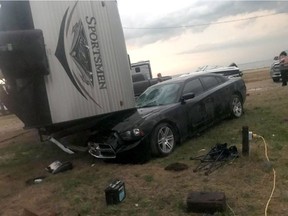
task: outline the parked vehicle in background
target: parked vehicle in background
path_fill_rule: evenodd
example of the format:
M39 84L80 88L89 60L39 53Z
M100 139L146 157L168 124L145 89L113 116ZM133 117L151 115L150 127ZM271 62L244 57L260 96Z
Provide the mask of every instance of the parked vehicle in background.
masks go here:
M158 83L159 82L158 78L148 79L147 80L143 73L142 75L141 73L139 74L132 74L133 88L134 92L134 96L137 97L143 93L147 88ZM163 81L173 78L170 76L165 76L160 79Z
M197 71L200 72L214 73L219 74L225 76L229 78L236 77L242 77L243 74L241 70L235 65L231 65L233 66L207 66L203 67L199 70Z
M147 61L142 61L134 63L131 64L131 74L132 76L136 74L142 74L145 78L145 80L152 79L152 74L151 65L149 60L145 60Z
M142 61L134 63L131 64L131 73L133 84L134 95L136 98L141 94L150 86L154 85L159 82L159 79L157 78L152 78L152 72L150 62L149 60L145 60L147 61ZM173 78L170 76L163 76L162 78L161 76L161 81L164 81Z
M222 75L229 78L236 77L242 77L243 75L243 73L238 67L235 63L230 64L232 65L226 66L213 66L207 65L200 67L194 72L188 73L189 74L197 72L213 73ZM188 74L184 74L181 76L185 76Z
M210 73L196 73L176 78L161 82L150 87L142 94L138 98L136 102L137 109L132 111L111 124L111 122L91 136L88 145L90 154L97 158L108 159L116 158L129 152L131 157L135 156L140 160L146 160L150 158L151 153L155 156L166 156L173 152L176 145L190 136L210 126L214 123L226 117L231 116L238 118L242 116L243 112L243 107L246 97L246 87L243 79L239 78L229 79L221 75Z
M270 75L274 82L279 82L281 78L280 65L279 56L275 56L271 65L270 70ZM288 53L288 50L286 50L286 53Z
M279 65L280 67L279 57L277 56L275 56L271 65L270 70L270 75L274 82L276 82L280 81L281 77L280 69Z

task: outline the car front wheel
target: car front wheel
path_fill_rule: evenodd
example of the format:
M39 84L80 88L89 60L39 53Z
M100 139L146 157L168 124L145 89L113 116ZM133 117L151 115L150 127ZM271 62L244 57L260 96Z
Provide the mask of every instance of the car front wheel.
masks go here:
M232 97L230 107L231 105L231 115L236 118L238 118L242 116L243 112L243 105L242 101L238 95L233 95Z
M162 123L157 126L156 127L153 132L151 138L151 150L153 155L158 156L166 156L170 154L174 149L176 144L175 132L174 128L170 125L166 123Z

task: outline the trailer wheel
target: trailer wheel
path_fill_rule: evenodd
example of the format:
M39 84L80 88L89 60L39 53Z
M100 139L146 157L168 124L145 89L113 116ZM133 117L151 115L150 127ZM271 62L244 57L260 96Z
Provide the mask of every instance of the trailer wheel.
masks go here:
M162 123L158 125L157 125L154 130L151 137L151 151L153 155L158 156L166 156L173 152L174 149L176 144L176 139L175 134L176 136L175 129L170 124L166 123Z

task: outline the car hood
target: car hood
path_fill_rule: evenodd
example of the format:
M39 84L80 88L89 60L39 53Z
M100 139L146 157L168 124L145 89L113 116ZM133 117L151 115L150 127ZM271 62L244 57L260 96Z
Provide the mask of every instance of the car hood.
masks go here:
M120 122L112 129L119 132L123 132L134 128L140 127L142 123L146 120L149 121L147 120L153 116L158 115L160 115L165 110L169 109L172 105L167 105L163 106L149 107L142 108L138 108L137 111L123 121Z

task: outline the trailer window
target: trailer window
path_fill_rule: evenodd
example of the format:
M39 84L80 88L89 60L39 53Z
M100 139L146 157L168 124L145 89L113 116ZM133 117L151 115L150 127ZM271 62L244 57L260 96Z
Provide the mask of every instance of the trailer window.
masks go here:
M136 67L135 70L136 74L137 73L141 71L140 67Z

